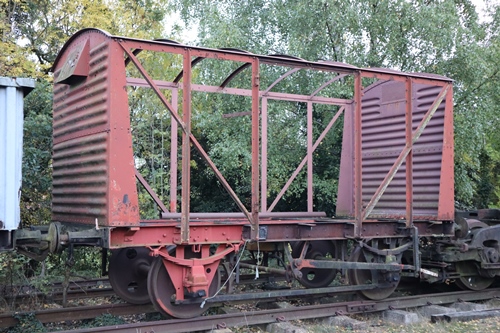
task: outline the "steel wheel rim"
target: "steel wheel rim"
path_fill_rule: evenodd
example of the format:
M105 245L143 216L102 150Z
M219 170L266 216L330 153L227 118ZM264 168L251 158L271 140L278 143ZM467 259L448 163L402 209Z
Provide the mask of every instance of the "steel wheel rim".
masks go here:
M211 307L207 303L202 309L199 303L177 305L172 303L175 299L176 290L171 280L167 270L163 263L163 259L161 257L154 260L147 279L149 296L152 303L157 311L167 316L182 319L187 319L196 317L201 315ZM218 269L209 288L209 295L214 295L220 287L220 273Z
M349 281L351 285L363 285L371 283L385 283L388 281L380 281L384 278L384 274L375 270L362 270L350 269L348 272ZM386 298L390 296L398 286L399 281L393 281L388 288L382 288L378 287L374 289L367 290L363 290L359 291L360 294L369 299L376 300L381 300ZM361 246L356 246L351 255L350 261L357 262L367 262ZM376 279L377 281L373 281Z
M494 282L494 278L490 278L484 277L480 275L474 262L468 261L464 261L462 262L458 262L455 264L455 268L458 273L465 274L470 274L466 276L461 276L454 282L457 286L464 290L473 290L478 291L483 290L487 288Z
M302 277L299 281L305 288L318 288L325 287L331 284L339 271L335 269L324 269L304 268L301 269ZM307 252L305 256L306 259L316 259L327 256L329 253L333 258L335 255L335 245L330 241L323 240L319 241L311 241ZM300 255L305 242L300 242L293 245L292 256L297 259Z
M152 259L149 255L149 250L145 248L124 248L113 252L109 262L108 273L110 283L115 293L124 300L132 304L148 304L150 301L147 285L147 271L151 265Z
M460 288L464 290L474 290L479 291L488 288L494 281L494 279L481 276L476 265L474 261L462 261L455 263L455 268L456 272L463 274L467 274L467 276L461 276L455 280L455 284ZM476 220L471 219L467 221L468 227L470 231L469 236L473 239L475 232L488 227L486 223Z

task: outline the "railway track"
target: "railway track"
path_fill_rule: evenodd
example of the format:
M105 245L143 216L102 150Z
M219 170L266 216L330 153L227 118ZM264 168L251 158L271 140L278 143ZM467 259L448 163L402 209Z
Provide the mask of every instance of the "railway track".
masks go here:
M117 316L131 315L139 313L150 313L155 311L152 305L136 305L125 303L120 303L116 304L109 304L94 306L84 306L65 308L50 309L24 313L14 312L0 314L0 328L14 327L18 323L18 319L16 317L33 313L38 321L42 323L47 323L56 322L88 319L97 317L105 313Z
M283 309L256 310L226 314L212 315L180 320L173 319L150 322L144 322L106 327L64 331L58 333L109 332L185 332L209 330L216 328L249 326L284 321L300 320L318 318L344 314L351 314L375 312L391 309L403 309L429 305L444 305L456 302L475 301L482 301L500 297L500 288L495 288L482 291L461 291L389 298L381 301L373 301L363 300L291 307ZM125 304L115 304L97 306L46 310L35 312L36 318L42 323L93 318L104 313L115 315L125 315L155 312L151 305L141 306ZM15 325L16 319L10 314L2 314L0 318L0 327L7 327Z
M22 285L0 286L1 297L8 305L15 306L22 304L27 304L32 303L35 301L39 303L54 302L59 302L63 301L64 293L64 287L62 282L56 282L47 287L48 290L41 290L38 288L31 286ZM67 288L66 299L68 300L99 297L107 297L115 294L110 285L108 279L102 278L97 279L70 281Z

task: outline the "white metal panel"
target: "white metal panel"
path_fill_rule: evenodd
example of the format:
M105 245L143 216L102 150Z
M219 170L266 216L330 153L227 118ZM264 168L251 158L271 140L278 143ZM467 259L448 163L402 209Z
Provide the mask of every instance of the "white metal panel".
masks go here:
M20 220L20 192L22 181L22 162L23 140L23 99L26 94L33 89L35 83L34 79L0 77L0 235L6 230L9 231L14 230L19 226Z

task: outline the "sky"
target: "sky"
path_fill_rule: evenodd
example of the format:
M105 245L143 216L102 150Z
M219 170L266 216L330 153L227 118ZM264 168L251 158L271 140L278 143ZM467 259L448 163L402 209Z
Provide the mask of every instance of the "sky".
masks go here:
M472 2L476 7L479 13L480 19L485 17L485 11L488 4L500 4L500 0L471 0Z

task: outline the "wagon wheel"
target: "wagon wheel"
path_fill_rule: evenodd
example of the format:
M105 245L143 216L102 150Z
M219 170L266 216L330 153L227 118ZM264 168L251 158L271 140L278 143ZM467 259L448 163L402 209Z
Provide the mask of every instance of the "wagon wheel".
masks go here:
M479 275L478 269L476 263L473 261L463 261L455 263L456 270L461 276L455 280L455 284L460 288L464 290L474 290L479 291L487 288L494 282L494 278L490 278Z
M399 272L390 272L378 270L370 270L350 269L348 272L348 277L351 285L381 284L385 284L384 288L378 287L374 289L358 291L360 294L369 299L376 300L384 299L390 296L398 286L400 278ZM385 261L381 260L377 261L377 257L375 254L374 261L367 260L363 248L357 245L351 254L350 261L353 262L378 262L382 263Z
M124 300L133 304L146 304L150 302L147 286L147 278L149 269L154 258L149 255L149 250L145 248L124 248L119 250L113 251L110 260L108 270L110 284L117 295Z
M153 263L147 279L148 285L149 296L156 310L168 317L172 317L176 318L185 319L193 318L199 316L208 310L209 306L205 305L202 309L200 303L186 304L174 304L175 299L176 290L161 257L156 259ZM218 291L220 284L220 272L217 268L215 275L209 288L209 296L213 295Z
M464 290L482 290L487 288L494 282L494 278L486 277L481 276L478 270L477 264L473 261L463 261L459 262L456 262L455 265L456 272L462 276L455 280L455 284L460 288ZM468 229L470 230L469 236L473 238L476 232L481 229L489 226L485 223L477 220L467 220L468 225Z
M305 288L320 288L330 285L335 278L339 270L336 269L301 268L302 277L298 280ZM305 255L305 259L321 259L327 257L335 258L335 246L333 242L325 240L321 240L317 241L311 241ZM300 257L301 252L306 242L298 242L292 245L292 255L294 259Z

